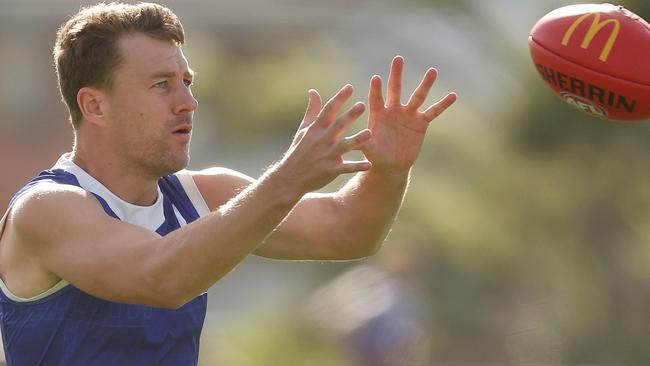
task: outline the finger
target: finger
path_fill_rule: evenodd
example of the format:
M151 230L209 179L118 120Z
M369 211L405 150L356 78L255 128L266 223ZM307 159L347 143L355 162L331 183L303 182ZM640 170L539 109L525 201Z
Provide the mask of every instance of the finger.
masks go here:
M377 112L384 108L385 102L382 93L382 85L381 76L375 75L370 79L369 97L368 95L369 106L370 112L373 113Z
M308 92L308 103L306 111L302 121L299 128L303 128L307 126L313 122L316 118L322 107L322 101L319 93L314 89L310 89Z
M327 126L330 125L335 118L341 108L347 100L351 96L353 89L350 84L347 84L343 87L331 98L328 101L321 110L316 119L317 123Z
M368 129L365 129L353 135L340 140L334 148L333 153L340 156L344 154L353 150L361 150L361 148L366 142L370 140L372 136L372 132Z
M370 170L372 168L372 164L368 161L350 161L344 160L340 166L338 170L339 175L340 174L353 173Z
M387 87L387 106L399 106L400 102L402 86L402 75L404 60L401 56L396 56L392 61L391 68L388 80Z
M424 102L438 74L437 70L433 68L429 68L418 86L414 91L407 103L407 107L410 109L417 110Z
M330 138L332 142L338 140L343 133L361 116L365 109L365 104L362 102L357 102L343 114L336 119L329 127L325 135L326 138Z
M428 108L423 112L428 122L430 122L443 112L457 100L457 95L455 92L451 92L439 101Z

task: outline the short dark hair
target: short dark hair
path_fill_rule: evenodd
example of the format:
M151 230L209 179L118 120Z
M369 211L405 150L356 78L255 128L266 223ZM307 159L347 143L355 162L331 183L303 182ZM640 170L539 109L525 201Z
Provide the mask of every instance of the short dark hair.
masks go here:
M111 89L114 73L122 59L120 54L118 42L121 36L137 33L141 33L157 39L172 41L180 46L184 43L184 30L178 18L170 9L155 3L141 3L134 5L113 2L108 4L103 3L83 8L59 28L53 54L60 92L70 114L70 120L75 130L79 127L82 116L77 100L77 94L82 87L89 86L106 89Z

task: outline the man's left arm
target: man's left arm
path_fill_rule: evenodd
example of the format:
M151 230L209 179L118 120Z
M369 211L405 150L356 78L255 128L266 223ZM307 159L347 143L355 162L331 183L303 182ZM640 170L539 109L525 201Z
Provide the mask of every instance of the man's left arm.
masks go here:
M456 100L456 93L450 93L423 111L419 112L437 76L437 70L429 69L407 103L403 105L400 100L404 59L398 56L393 59L387 85L387 99L383 99L381 77L374 75L370 81L368 126L373 136L363 147L364 156L373 164L369 171L358 173L337 192L328 194L314 193L307 194L256 250L255 254L269 258L301 260L348 260L366 257L376 252L387 235L400 207L408 185L410 170L418 155L429 123ZM221 170L219 174L195 175L195 182L210 205L223 204L231 194L251 183L253 179L232 171ZM207 187L220 187L221 197L206 197L206 191L216 191ZM320 108L320 102L310 107L306 113L317 113Z

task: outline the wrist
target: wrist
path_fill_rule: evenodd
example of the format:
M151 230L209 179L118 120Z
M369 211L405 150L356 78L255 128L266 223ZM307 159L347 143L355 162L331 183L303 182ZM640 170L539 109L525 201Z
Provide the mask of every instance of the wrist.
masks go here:
M410 175L411 168L406 169L402 170L390 169L382 168L374 165L371 169L365 173L372 177L376 177L381 180L385 182L392 182L397 183L408 182Z
M286 169L282 169L281 162L275 164L265 172L260 180L271 190L273 195L282 202L285 202L292 205L299 201L306 192L300 189L296 183L296 180L289 175L285 173Z

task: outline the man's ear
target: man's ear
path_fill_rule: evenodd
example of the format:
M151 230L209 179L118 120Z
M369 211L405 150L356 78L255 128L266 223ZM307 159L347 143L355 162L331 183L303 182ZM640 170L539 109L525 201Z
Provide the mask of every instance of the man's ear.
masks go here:
M85 120L93 124L104 126L106 125L105 114L105 93L96 88L90 87L82 87L77 94L77 102L82 115Z

